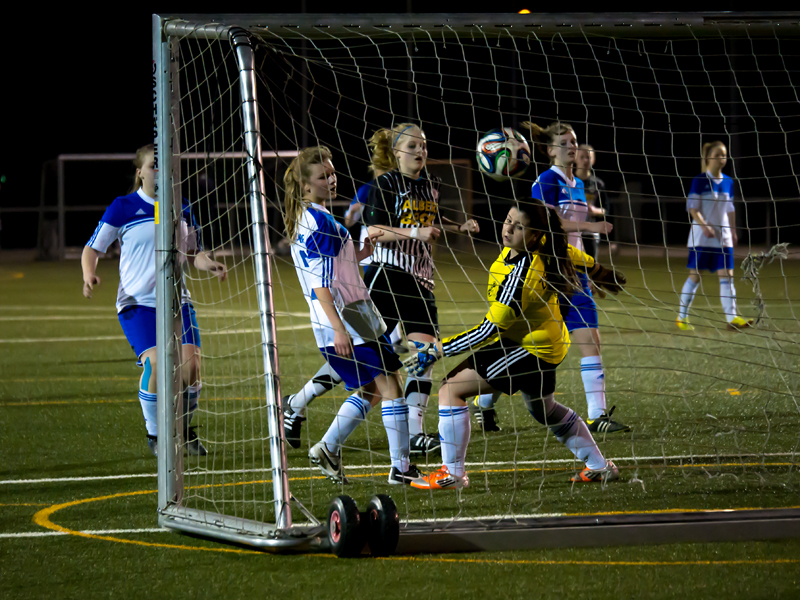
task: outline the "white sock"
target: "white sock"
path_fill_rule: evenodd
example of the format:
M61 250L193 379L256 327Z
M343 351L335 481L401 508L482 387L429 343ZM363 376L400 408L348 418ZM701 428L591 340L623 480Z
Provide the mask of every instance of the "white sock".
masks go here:
M432 383L431 374L433 365L419 377L409 375L406 380L405 389L405 402L408 406L409 410L409 435L412 436L424 433L424 427L423 420L424 410L427 406L432 388Z
M330 365L326 362L314 376L311 380L309 380L299 392L290 396L289 401L289 405L292 409L295 416L305 416L305 408L317 397L331 390L342 381L341 377L334 371Z
M471 430L470 418L468 408L464 407L439 407L439 431L441 443L442 462L451 474L461 476L465 475L465 461Z
M687 279L683 286L680 299L680 309L679 316L682 320L687 318L689 309L695 297L700 282L695 282L690 278Z
M390 335L390 340L392 344L394 344L402 341L402 328L399 322Z
M353 431L361 424L366 417L371 407L370 403L365 401L356 395L352 395L346 399L340 408L336 416L322 439L329 451L334 454L338 454L342 445Z
M604 413L606 408L605 387L605 381L604 372L600 355L599 356L583 357L581 360L581 373L587 401L589 420L593 420L599 417Z
M720 295L727 322L731 323L738 313L736 299L736 292L733 280L732 278L720 278Z
M480 408L485 409L490 409L494 407L499 398L503 394L500 392L495 392L493 393L483 394L477 397L477 404Z
M153 436L157 435L157 393L150 393L140 389L139 392L139 398L145 422L146 430L148 435Z
M584 462L587 467L593 470L599 470L605 468L606 462L595 442L584 421L570 408L560 423L550 426L551 430L558 440L563 444L580 460Z
M194 413L197 408L202 387L202 383L197 383L197 385L189 386L184 392L185 408L186 412L185 417L187 426L191 423Z
M391 465L404 473L409 469L409 411L403 397L393 400L385 400L381 402L383 424L386 430L389 446Z

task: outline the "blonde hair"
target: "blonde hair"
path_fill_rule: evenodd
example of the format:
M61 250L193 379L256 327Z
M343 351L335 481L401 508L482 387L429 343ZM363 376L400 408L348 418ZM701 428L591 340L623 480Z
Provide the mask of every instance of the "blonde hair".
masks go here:
M708 171L708 159L709 155L714 148L721 147L725 147L725 143L717 139L716 141L704 143L702 147L701 164L702 173Z
M285 205L284 220L287 234L291 242L295 240L298 228L298 223L306 203L303 202L303 193L302 186L310 176L310 166L317 164L322 164L327 160L332 160L332 152L325 146L316 146L303 149L298 154L291 162L284 175Z
M579 146L579 150L585 150L591 152L595 152L595 149L589 144L580 144Z
M368 143L371 151L371 164L368 170L374 175L376 171L388 172L398 168L398 163L394 151L400 137L410 128L415 127L423 131L417 124L411 123L402 123L395 126L391 129L382 128L375 132L370 139Z
M145 160L148 154L154 154L154 144L149 144L139 148L136 152L136 155L133 161L133 165L137 170L142 168L144 166ZM133 185L129 193L135 193L142 185L142 178L136 173L134 177Z
M525 121L521 123L521 126L529 130L531 138L535 145L543 155L547 157L548 161L552 164L554 159L548 154L548 149L553 143L555 137L561 135L574 131L573 127L567 123L559 122L553 122L548 127L544 128L534 123Z

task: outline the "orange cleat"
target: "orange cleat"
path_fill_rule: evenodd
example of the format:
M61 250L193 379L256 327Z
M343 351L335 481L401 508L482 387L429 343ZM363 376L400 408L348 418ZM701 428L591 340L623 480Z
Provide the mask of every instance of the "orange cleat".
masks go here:
M605 468L598 470L592 470L587 467L582 471L574 475L571 479L572 482L590 483L595 482L600 482L604 483L617 480L619 479L619 471L615 464L611 461L607 459Z
M440 469L416 480L411 482L411 486L418 489L459 489L469 487L469 479L466 473L462 476L453 475L448 471L447 467L443 465Z

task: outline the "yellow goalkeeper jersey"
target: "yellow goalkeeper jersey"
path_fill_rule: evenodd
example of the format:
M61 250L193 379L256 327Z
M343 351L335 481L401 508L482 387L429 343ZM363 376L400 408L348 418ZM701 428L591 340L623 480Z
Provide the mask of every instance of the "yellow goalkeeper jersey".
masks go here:
M558 364L564 359L570 345L569 335L562 318L557 294L546 286L545 278L545 265L538 253L518 253L515 257L509 258L510 249L505 248L490 268L487 296L490 306L483 321L477 326L462 333L443 339L443 352L446 357L470 351L495 342L502 338L512 340L532 354L549 363ZM568 255L575 266L582 270L589 269L595 265L592 257L570 246Z

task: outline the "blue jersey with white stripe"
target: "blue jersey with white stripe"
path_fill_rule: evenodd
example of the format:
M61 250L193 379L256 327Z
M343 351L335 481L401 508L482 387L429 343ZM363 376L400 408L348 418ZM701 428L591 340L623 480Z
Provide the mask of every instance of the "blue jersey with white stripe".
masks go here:
M588 208L583 181L576 177L568 179L563 171L555 165L541 174L533 185L531 193L533 198L539 199L558 210L559 214L564 221L585 222L588 216ZM569 244L580 250L583 250L582 236L581 232L570 232L568 236Z
M329 289L340 318L345 325L355 346L365 343L345 317L343 311L345 306L363 303L374 309L358 265L353 241L345 227L338 223L324 206L314 204L306 207L299 220L296 237L291 246L291 253L301 287L310 309L312 328L319 348L326 348L334 345L334 330L314 290L321 288Z
M141 188L137 192L116 198L106 210L94 233L86 245L100 252L105 252L114 241L119 240L121 248L119 269L120 280L116 305L118 312L130 306L139 306L156 307L155 292L156 283L155 266L155 200L146 195ZM200 249L199 232L188 204L184 204L183 213L184 219L181 225L180 248L182 256ZM184 287L183 302L190 301L188 292Z
M708 225L714 229L715 237L709 238L703 234L702 226L697 222L693 220L687 247L733 248L732 232L730 226L729 213L736 211L733 203L734 193L734 181L725 174L720 174L720 178L714 178L708 171L693 179L687 201L687 211L694 209L699 211Z

